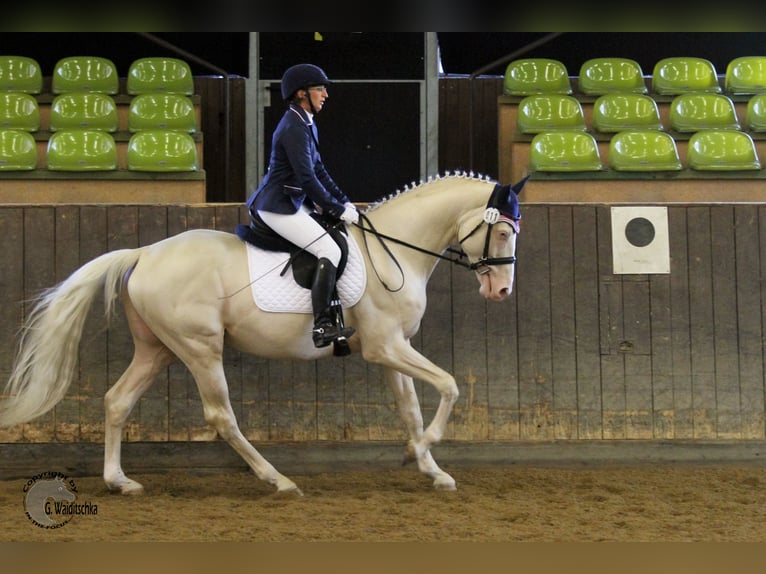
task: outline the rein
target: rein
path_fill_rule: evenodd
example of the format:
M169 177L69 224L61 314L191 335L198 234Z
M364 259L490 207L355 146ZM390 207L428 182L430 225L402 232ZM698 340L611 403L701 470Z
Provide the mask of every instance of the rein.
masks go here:
M371 233L376 237L383 248L397 267L402 277L402 284L395 289L390 288L380 276L373 263L372 266L378 279L387 291L396 292L402 289L404 285L404 275L401 265L383 240L385 239L419 252L444 260L448 262L482 274L487 273L490 265L498 265L515 264L517 259L515 256L496 258L488 257L488 253L492 226L501 220L510 224L515 233L519 234L519 227L517 222L500 215L499 211L494 208L487 208L483 220L470 232L457 242L461 244L476 233L486 222L488 226L482 258L473 263L462 260L467 257L465 251L449 248L445 251L458 256L456 258L443 255L379 232L375 228L365 213L360 213L360 223L353 224L363 232L363 241L368 254L370 254L366 234Z

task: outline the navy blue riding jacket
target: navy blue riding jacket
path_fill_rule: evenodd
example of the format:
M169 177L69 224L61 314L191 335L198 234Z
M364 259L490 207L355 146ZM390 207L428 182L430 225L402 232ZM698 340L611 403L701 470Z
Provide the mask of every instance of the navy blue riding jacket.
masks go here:
M286 214L295 213L304 202L339 219L344 210L344 203L351 201L333 180L323 165L318 149L318 138L315 125L305 110L298 106L290 105L275 130L272 140L272 148L268 170L259 186L247 201L247 207L253 212L258 210Z

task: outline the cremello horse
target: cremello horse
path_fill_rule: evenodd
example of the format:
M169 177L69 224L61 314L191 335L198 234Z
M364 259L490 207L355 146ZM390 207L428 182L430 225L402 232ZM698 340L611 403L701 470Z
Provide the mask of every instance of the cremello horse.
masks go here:
M315 349L311 336L312 317L305 313L268 313L258 308L251 297L245 244L233 234L209 230L191 230L147 246L110 252L90 261L57 286L41 294L25 324L14 366L0 406L0 426L11 426L31 420L50 410L62 399L73 378L85 318L100 290L104 288L107 318L120 294L136 350L128 368L105 395L105 445L104 478L108 489L126 494L142 492L142 485L124 475L121 465L121 440L124 423L140 396L149 388L159 371L180 359L193 375L202 399L205 419L242 457L258 477L282 491L301 492L293 481L277 471L246 439L239 429L230 403L222 356L225 345L266 358L315 360L332 354L332 347ZM352 352L360 352L365 360L382 365L409 435L405 461L416 461L420 471L432 478L436 489L455 490L456 481L436 464L429 450L441 439L459 391L454 378L411 347L410 338L417 332L426 307L426 285L436 264L451 246L459 243L480 283L479 293L491 301L506 299L512 291L519 214L517 195L524 181L512 187L464 174L446 175L408 188L367 208L359 226L350 229L361 248L368 278L362 299L344 312L346 324L357 329L349 341ZM425 429L412 379L422 380L437 388L441 400L432 421Z

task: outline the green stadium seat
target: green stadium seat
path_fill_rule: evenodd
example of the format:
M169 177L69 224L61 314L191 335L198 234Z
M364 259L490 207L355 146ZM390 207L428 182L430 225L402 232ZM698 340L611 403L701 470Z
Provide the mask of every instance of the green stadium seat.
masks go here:
M651 96L635 93L611 93L600 96L594 103L592 110L592 123L594 130L601 132L617 132L629 129L648 129L663 130L658 104Z
M36 169L38 160L37 153L37 145L33 136L28 132L15 129L4 129L0 131L0 171L27 171Z
M728 63L724 81L724 90L729 93L734 94L754 94L766 92L766 56L745 56L733 59Z
M70 92L55 96L50 108L50 131L56 131L74 129L96 129L111 132L116 132L118 128L118 116L117 107L113 98L108 94L96 92Z
M129 95L136 95L146 93L173 93L185 95L192 95L194 91L193 77L189 64L181 59L165 57L148 57L138 59L131 63L129 68L126 88Z
M60 59L54 67L51 82L51 90L55 95L70 92L96 92L113 95L119 92L119 75L115 64L107 58L94 56L72 56Z
M5 129L9 128L16 129L32 132L39 130L40 126L40 112L37 100L34 96L24 92L0 92L0 128Z
M687 154L687 162L690 168L697 170L729 171L738 170L760 170L761 166L754 143L750 135L742 131L724 130L705 130L694 133L689 140Z
M185 132L169 130L141 130L132 135L128 144L127 157L128 169L135 171L163 172L197 171L198 163L196 144L192 136Z
M43 78L41 68L39 64L35 59L23 56L7 55L0 55L0 91L6 91L23 92L33 94L39 94L42 90Z
M592 58L582 64L579 74L579 92L590 95L601 95L614 92L648 93L648 89L645 82L642 69L639 63L632 59L615 57Z
M530 171L567 172L598 171L603 170L597 143L594 137L589 133L570 131L542 132L534 136L530 145Z
M529 58L511 61L506 69L504 76L504 93L508 95L524 96L542 93L572 94L572 90L568 72L564 64L557 60L542 58Z
M655 65L652 77L652 91L657 94L664 95L675 95L697 91L718 93L722 92L718 79L717 73L713 63L706 59L695 57L670 57L658 61Z
M73 129L54 132L49 139L47 149L47 169L54 171L108 171L117 169L117 149L113 136L109 133L102 130L77 130Z
M678 132L692 132L704 129L730 129L737 130L741 129L733 101L727 95L700 92L682 94L674 98L669 108L669 122L672 129Z
M197 129L196 111L192 102L187 96L176 94L165 94L149 93L135 96L131 101L128 112L128 129L132 132L148 129L171 129L194 133Z
M683 168L675 141L671 135L665 132L656 130L635 130L616 133L610 140L608 156L608 166L617 171L678 171Z
M754 132L766 132L766 93L764 94L758 94L753 96L748 100L745 118L745 126L747 130Z
M521 133L530 134L556 130L568 130L587 131L582 106L578 100L572 96L560 94L540 94L526 97L519 103L517 117L517 128Z

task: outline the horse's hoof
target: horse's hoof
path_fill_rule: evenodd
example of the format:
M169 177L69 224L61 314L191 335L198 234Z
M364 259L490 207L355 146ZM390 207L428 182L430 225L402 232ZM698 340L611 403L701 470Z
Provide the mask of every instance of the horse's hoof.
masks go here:
M434 480L434 486L435 490L442 491L456 491L457 489L455 480L452 477L447 476L443 477L439 477Z
M303 492L295 485L290 486L292 487L281 488L277 490L275 494L279 496L295 496L304 497Z
M143 485L135 481L129 480L119 484L107 484L107 487L110 492L117 493L128 496L139 496L145 493Z

